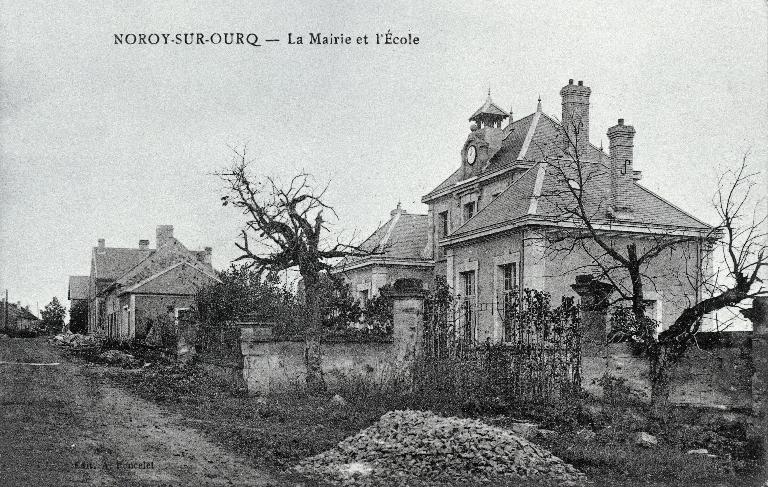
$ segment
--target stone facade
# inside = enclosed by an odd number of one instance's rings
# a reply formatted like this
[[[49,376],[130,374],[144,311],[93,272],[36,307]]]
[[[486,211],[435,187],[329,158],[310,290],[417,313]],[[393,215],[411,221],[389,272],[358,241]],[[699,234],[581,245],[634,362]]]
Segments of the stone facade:
[[[428,254],[433,259],[435,275],[444,275],[456,294],[472,293],[471,300],[485,311],[478,315],[477,339],[500,339],[500,325],[496,306],[512,266],[516,288],[536,288],[548,292],[556,304],[562,296],[575,296],[571,286],[578,274],[603,272],[591,257],[601,252],[594,242],[574,246],[570,252],[556,252],[549,238],[555,236],[562,241],[559,245],[564,248],[569,236],[580,230],[563,215],[563,196],[573,182],[558,163],[575,156],[563,146],[564,141],[574,139],[584,175],[584,201],[598,231],[616,248],[625,254],[627,245],[634,243],[641,252],[661,237],[675,237],[686,241],[652,259],[646,269],[645,296],[652,317],[666,327],[685,306],[699,299],[699,283],[709,260],[707,241],[713,229],[640,185],[641,173],[634,168],[634,128],[621,120],[607,131],[610,143],[609,154],[589,143],[589,86],[570,80],[561,91],[563,124],[544,113],[540,102],[535,113],[501,126],[506,114],[489,100],[470,118],[474,123],[461,152],[461,167],[422,199],[428,206]],[[627,285],[628,277],[613,269],[610,277],[620,285]],[[466,289],[466,282],[471,282],[472,289]]]

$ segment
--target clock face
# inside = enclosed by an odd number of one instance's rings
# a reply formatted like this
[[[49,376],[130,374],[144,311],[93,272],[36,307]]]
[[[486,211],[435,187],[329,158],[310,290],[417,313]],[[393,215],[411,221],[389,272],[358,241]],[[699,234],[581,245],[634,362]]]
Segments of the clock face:
[[[468,164],[472,165],[475,162],[476,158],[476,150],[475,146],[469,146],[466,153],[467,159]]]

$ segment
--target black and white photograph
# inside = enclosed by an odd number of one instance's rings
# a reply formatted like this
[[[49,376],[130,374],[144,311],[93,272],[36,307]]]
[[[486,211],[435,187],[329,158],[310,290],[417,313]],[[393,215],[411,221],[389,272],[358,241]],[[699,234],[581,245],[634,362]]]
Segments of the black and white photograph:
[[[0,0],[0,487],[118,486],[673,487],[768,487],[768,4],[767,0],[419,1],[137,0]]]

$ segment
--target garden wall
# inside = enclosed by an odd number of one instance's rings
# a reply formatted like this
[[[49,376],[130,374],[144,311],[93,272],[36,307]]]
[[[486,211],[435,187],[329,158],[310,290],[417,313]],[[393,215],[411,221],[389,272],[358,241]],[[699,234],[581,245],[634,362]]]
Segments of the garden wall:
[[[751,339],[751,332],[726,332],[719,340],[707,333],[702,334],[698,347],[692,347],[677,365],[673,374],[670,391],[670,402],[674,404],[745,410],[751,407],[752,388],[751,383],[752,372]],[[629,387],[646,400],[650,399],[651,386],[648,377],[648,362],[646,358],[634,355],[627,344],[619,343],[607,345],[607,358],[599,357],[603,367],[596,367],[590,372],[591,378],[599,377],[605,372],[615,377],[624,379]]]
[[[243,358],[243,379],[249,390],[255,392],[278,391],[288,389],[302,388],[305,383],[304,341],[251,341],[246,339],[241,342]],[[344,379],[363,379],[367,381],[381,382],[393,376],[396,371],[394,361],[394,343],[359,342],[355,343],[322,343],[322,361],[324,377],[328,386],[332,388]]]
[[[753,408],[753,398],[757,391],[753,378],[757,370],[759,351],[753,348],[754,332],[698,333],[695,344],[689,347],[684,357],[676,365],[671,378],[669,399],[672,404],[711,407],[722,409],[747,411]],[[603,393],[598,380],[607,374],[615,378],[623,379],[630,388],[642,398],[650,400],[651,386],[648,373],[648,359],[634,354],[627,343],[607,343],[609,329],[607,298],[610,293],[609,285],[592,280],[591,276],[582,276],[572,288],[580,295],[583,336],[582,343],[582,385],[588,392],[598,395]],[[755,330],[762,330],[765,325],[755,322]]]
[[[272,335],[272,327],[264,324],[245,325],[241,324],[217,330],[214,335],[198,333],[198,361],[212,373],[254,393],[263,393],[305,387],[304,341],[277,340]],[[374,341],[351,341],[343,342],[323,341],[322,346],[322,364],[325,381],[332,388],[343,380],[362,380],[379,383],[398,378],[411,373],[411,365],[418,352],[422,340],[424,291],[420,282],[416,285],[390,292],[394,300],[392,337],[390,342]],[[201,336],[209,336],[208,345],[202,346]]]

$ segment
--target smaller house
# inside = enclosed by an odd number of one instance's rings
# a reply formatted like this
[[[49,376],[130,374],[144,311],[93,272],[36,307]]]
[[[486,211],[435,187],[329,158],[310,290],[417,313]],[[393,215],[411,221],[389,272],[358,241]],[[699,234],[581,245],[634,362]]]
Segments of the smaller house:
[[[20,303],[7,303],[7,324],[6,321],[6,302],[3,300],[0,304],[0,330],[13,330],[17,331],[24,330],[29,330],[41,326],[41,320],[36,316],[26,307],[22,307]]]
[[[70,308],[73,307],[80,302],[87,302],[88,298],[88,289],[90,276],[69,276],[68,291],[67,297],[70,302]]]
[[[211,265],[212,247],[199,251],[189,250],[173,236],[173,225],[159,225],[156,232],[156,247],[151,249],[149,240],[139,240],[137,248],[107,247],[104,239],[98,239],[98,245],[92,249],[91,272],[88,278],[87,298],[89,311],[88,332],[120,340],[145,338],[155,323],[176,319],[193,306],[196,293],[201,287],[220,281]],[[70,298],[81,299],[81,276],[71,276],[70,281]]]
[[[398,204],[390,213],[390,219],[376,230],[361,244],[360,248],[372,254],[362,257],[348,257],[334,267],[334,274],[341,274],[350,285],[354,297],[364,305],[368,299],[378,295],[379,289],[388,284],[392,284],[399,278],[419,278],[426,284],[433,282],[433,262],[430,256],[425,258],[425,251],[431,250],[427,240],[429,223],[427,215],[409,213]]]

